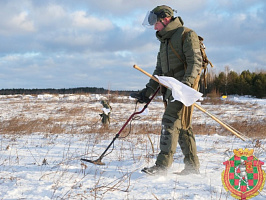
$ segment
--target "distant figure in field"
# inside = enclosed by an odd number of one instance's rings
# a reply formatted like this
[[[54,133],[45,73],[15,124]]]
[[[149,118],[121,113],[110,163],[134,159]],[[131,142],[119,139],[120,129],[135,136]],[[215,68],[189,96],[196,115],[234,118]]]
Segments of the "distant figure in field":
[[[112,108],[109,104],[107,100],[101,100],[101,104],[103,105],[102,111],[104,112],[101,114],[100,113],[102,124],[105,126],[109,126],[110,122],[110,116]]]

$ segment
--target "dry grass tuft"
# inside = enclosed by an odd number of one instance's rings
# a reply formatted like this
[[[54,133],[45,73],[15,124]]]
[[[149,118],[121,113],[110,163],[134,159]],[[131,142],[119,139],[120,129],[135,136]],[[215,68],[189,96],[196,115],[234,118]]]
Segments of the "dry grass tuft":
[[[56,133],[63,133],[66,131],[65,130],[61,125],[54,123],[54,121],[50,119],[44,120],[46,119],[39,119],[31,120],[23,118],[15,117],[13,119],[7,120],[3,122],[2,123],[2,127],[0,133],[3,134],[15,134],[13,133],[20,134],[30,134],[35,132]]]
[[[244,135],[250,138],[254,138],[261,139],[265,138],[265,136],[266,124],[260,123],[253,124],[234,122],[236,123],[232,123],[229,125],[233,127]],[[210,135],[214,134],[225,135],[232,135],[234,134],[225,129],[221,126],[200,125],[197,124],[195,125],[193,125],[193,131],[195,134],[202,135]]]
[[[266,124],[266,120],[265,118],[262,122],[256,123],[249,123],[246,121],[240,123],[238,122],[232,123],[231,126],[238,130],[248,137],[253,138],[264,139],[265,137]]]

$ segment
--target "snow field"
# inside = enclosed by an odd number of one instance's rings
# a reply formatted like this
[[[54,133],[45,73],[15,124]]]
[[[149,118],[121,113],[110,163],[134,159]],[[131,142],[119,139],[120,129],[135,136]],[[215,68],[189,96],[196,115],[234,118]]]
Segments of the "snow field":
[[[198,154],[201,165],[200,170],[201,174],[190,176],[178,176],[171,172],[183,170],[183,156],[179,147],[177,147],[173,165],[166,176],[148,176],[140,172],[143,167],[152,166],[159,151],[159,135],[152,132],[145,134],[135,133],[137,125],[150,124],[160,128],[160,123],[163,107],[162,103],[154,102],[149,106],[149,113],[142,115],[140,120],[133,121],[132,133],[127,138],[118,138],[107,156],[103,158],[104,166],[100,166],[89,163],[81,162],[79,158],[97,159],[105,149],[118,131],[135,109],[134,102],[115,103],[111,104],[112,108],[112,120],[109,129],[103,130],[98,119],[98,114],[102,112],[100,103],[101,95],[50,95],[28,96],[19,95],[15,96],[0,96],[1,122],[5,127],[1,128],[0,143],[0,197],[5,200],[14,199],[128,199],[189,199],[194,200],[217,199],[235,199],[223,189],[221,178],[221,174],[225,167],[222,163],[231,157],[234,149],[245,148],[251,148],[255,150],[254,155],[262,161],[266,163],[266,139],[260,139],[260,145],[256,145],[254,140],[244,142],[230,134],[224,136],[216,134],[212,135],[196,135]],[[246,111],[238,105],[222,105],[218,106],[202,105],[208,110],[222,118],[237,117],[238,120],[265,120],[265,104],[250,104]],[[10,129],[9,123],[18,116],[24,120],[15,121],[21,123],[34,120],[35,125],[41,129],[44,125],[43,131],[29,132],[34,129]],[[200,125],[213,124],[218,125],[195,108],[194,122]],[[63,133],[50,133],[52,129],[47,128],[55,125],[59,124]],[[265,199],[266,193],[265,189],[254,199],[259,200]],[[258,109],[262,112],[254,112],[251,116],[246,114]],[[49,120],[49,124],[41,123],[43,119]],[[28,123],[27,126],[35,126]],[[266,169],[265,164],[262,169]],[[126,130],[123,136],[127,134]]]

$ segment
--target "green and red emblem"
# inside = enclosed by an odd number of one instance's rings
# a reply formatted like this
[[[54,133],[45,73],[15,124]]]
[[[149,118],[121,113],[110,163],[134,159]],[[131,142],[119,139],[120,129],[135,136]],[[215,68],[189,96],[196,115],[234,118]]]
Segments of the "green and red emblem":
[[[226,167],[222,174],[222,182],[224,187],[226,191],[230,191],[232,196],[237,199],[245,200],[250,199],[258,195],[263,188],[265,183],[265,173],[261,167],[264,163],[256,158],[253,154],[253,150],[245,149],[246,150],[241,149],[237,150],[234,150],[234,155],[230,159],[223,163]]]

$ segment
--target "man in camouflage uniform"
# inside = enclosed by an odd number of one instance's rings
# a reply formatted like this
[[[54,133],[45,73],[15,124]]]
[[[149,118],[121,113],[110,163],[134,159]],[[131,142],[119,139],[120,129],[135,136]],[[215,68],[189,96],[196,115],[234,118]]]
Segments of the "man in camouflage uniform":
[[[161,75],[173,77],[191,87],[196,88],[198,84],[195,80],[201,74],[202,59],[200,51],[200,47],[198,37],[194,31],[183,26],[183,20],[179,17],[174,17],[173,11],[170,7],[162,5],[164,6],[158,6],[148,13],[143,23],[144,26],[152,26],[156,31],[156,36],[160,42],[160,48],[157,57],[157,63],[153,75]],[[148,168],[144,168],[142,171],[150,174],[155,174],[165,172],[171,165],[173,161],[173,155],[176,150],[177,142],[178,142],[184,155],[184,159],[185,167],[180,174],[199,174],[199,162],[197,154],[195,138],[193,134],[189,119],[183,119],[182,114],[186,107],[181,102],[177,101],[172,102],[173,98],[169,89],[164,89],[166,90],[163,94],[167,104],[162,120],[162,125],[160,141],[160,152],[154,166]],[[145,88],[136,94],[140,102],[147,102],[149,97],[154,93],[158,86],[158,83],[151,79],[150,79]],[[187,121],[188,126],[183,125],[182,121]]]

